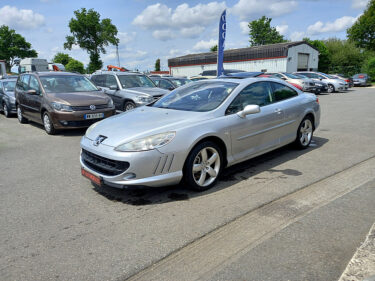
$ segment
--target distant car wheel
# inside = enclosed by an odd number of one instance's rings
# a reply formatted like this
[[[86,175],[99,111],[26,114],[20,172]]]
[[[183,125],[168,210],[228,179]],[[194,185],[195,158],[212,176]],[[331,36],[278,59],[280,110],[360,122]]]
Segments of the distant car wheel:
[[[49,112],[44,112],[43,115],[43,123],[45,131],[50,135],[54,135],[56,132],[55,128],[54,127],[50,117],[48,113]]]
[[[197,191],[203,191],[213,187],[216,183],[221,172],[223,163],[222,153],[220,147],[214,143],[209,141],[200,144],[193,148],[186,161],[184,169],[184,180],[189,187],[190,188]]]
[[[17,115],[18,121],[22,124],[28,123],[27,122],[28,120],[24,117],[23,116],[22,110],[20,106],[18,104],[17,109]]]
[[[4,101],[3,107],[3,111],[6,118],[9,118],[10,116],[9,108],[8,107],[6,103]]]
[[[134,109],[136,106],[134,102],[130,101],[126,101],[124,104],[123,109],[123,111],[128,111]]]
[[[295,144],[299,149],[303,149],[307,148],[310,144],[313,136],[313,122],[311,117],[308,116],[303,119],[298,128],[297,135],[295,142]]]
[[[326,87],[328,87],[327,91],[328,93],[332,93],[335,92],[335,89],[333,85],[332,84],[328,84],[328,86]]]

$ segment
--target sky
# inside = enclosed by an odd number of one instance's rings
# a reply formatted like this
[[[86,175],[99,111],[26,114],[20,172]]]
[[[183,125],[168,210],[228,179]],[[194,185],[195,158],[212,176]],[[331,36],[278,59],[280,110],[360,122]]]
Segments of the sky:
[[[89,61],[89,55],[78,46],[73,46],[72,51],[64,50],[63,46],[66,36],[70,34],[69,21],[74,15],[74,11],[82,8],[93,9],[100,13],[101,18],[110,18],[118,30],[120,63],[124,67],[142,71],[153,70],[156,59],[160,57],[162,70],[168,70],[168,58],[194,53],[207,52],[211,46],[217,45],[219,17],[222,11],[227,8],[227,28],[225,49],[241,48],[249,46],[248,22],[259,18],[264,15],[273,19],[271,23],[288,40],[297,41],[305,37],[313,39],[325,39],[333,37],[346,39],[346,29],[351,26],[362,13],[366,7],[368,0],[251,0],[201,1],[163,0],[158,1],[142,0],[29,0],[6,1],[0,0],[0,25],[7,25],[23,35],[26,39],[38,53],[40,58],[45,58],[50,62],[57,52],[64,52],[87,65]],[[104,65],[112,64],[117,65],[116,52],[114,46],[108,46],[105,54],[100,55]]]

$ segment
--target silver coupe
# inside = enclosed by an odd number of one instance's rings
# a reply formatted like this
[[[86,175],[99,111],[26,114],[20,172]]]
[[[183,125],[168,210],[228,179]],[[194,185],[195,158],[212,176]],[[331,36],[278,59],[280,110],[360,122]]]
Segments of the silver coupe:
[[[223,79],[201,80],[181,87],[152,103],[106,119],[91,126],[81,140],[81,173],[97,185],[103,184],[115,187],[140,186],[160,186],[177,184],[183,180],[190,188],[200,191],[211,188],[217,181],[224,168],[265,153],[293,142],[301,149],[309,147],[314,131],[320,123],[320,108],[318,100],[314,94],[304,93],[283,81],[270,78]]]

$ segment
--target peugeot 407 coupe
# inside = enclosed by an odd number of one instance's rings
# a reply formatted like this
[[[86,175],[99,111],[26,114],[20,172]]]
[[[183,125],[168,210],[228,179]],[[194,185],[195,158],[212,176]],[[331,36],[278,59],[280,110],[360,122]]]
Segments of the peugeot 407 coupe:
[[[300,148],[309,147],[314,131],[318,126],[320,119],[320,108],[316,95],[302,92],[281,80],[266,78],[247,78],[245,79],[217,79],[197,81],[178,88],[155,102],[96,123],[89,128],[81,141],[81,173],[97,185],[107,185],[115,187],[142,186],[160,186],[177,184],[183,180],[190,188],[200,191],[210,188],[216,183],[223,168],[254,157],[293,142]]]

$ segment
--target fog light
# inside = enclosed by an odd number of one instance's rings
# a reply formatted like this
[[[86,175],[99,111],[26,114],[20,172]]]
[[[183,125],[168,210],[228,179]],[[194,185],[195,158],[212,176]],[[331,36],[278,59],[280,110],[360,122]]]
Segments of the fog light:
[[[136,174],[132,173],[128,173],[124,175],[124,180],[130,180],[135,178],[136,176]]]
[[[67,124],[68,126],[68,121],[64,120],[61,120],[60,122],[61,124],[66,126]]]

